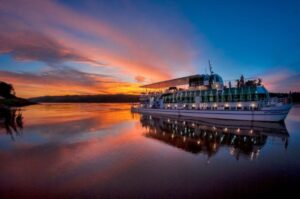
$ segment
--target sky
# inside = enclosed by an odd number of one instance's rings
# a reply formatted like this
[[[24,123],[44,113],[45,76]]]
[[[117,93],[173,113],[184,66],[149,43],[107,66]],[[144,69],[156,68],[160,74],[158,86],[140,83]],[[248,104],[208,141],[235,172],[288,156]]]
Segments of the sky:
[[[140,90],[139,86],[153,82],[195,74],[208,73],[208,60],[211,60],[213,71],[219,74],[227,81],[233,81],[243,75],[247,78],[262,78],[264,84],[271,92],[279,92],[300,91],[300,1],[283,0],[279,1],[244,1],[230,0],[226,1],[158,0],[42,0],[0,0],[0,80],[14,85],[17,95],[25,98],[48,95],[97,94],[105,94],[124,93],[137,94]]]

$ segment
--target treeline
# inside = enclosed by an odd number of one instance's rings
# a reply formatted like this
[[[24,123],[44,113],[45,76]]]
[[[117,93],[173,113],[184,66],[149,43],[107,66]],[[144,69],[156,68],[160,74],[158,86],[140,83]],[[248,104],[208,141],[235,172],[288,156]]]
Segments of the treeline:
[[[88,103],[100,103],[98,102],[105,103],[111,103],[130,102],[138,102],[139,98],[139,96],[138,95],[118,94],[101,94],[97,95],[76,95],[56,96],[45,96],[41,97],[31,98],[28,100],[35,102],[49,102],[47,103],[56,102],[75,103],[85,102]]]
[[[30,105],[35,104],[32,102],[28,101],[28,100],[23,98],[17,97],[14,89],[12,85],[8,83],[0,81],[0,108],[14,107],[18,107]]]
[[[3,99],[9,99],[16,98],[15,91],[12,85],[8,83],[0,81],[0,97]]]
[[[55,102],[75,103],[85,102],[90,103],[110,103],[131,102],[138,102],[139,100],[139,96],[137,95],[121,94],[102,94],[98,95],[76,95],[56,96],[45,96],[33,98],[28,99],[32,102],[45,102],[52,103],[50,102],[57,103]],[[279,97],[279,98],[283,97],[287,97],[291,96],[293,102],[296,103],[300,103],[300,93],[298,92],[294,92],[290,94],[288,93],[270,93],[270,97]]]
[[[278,97],[280,98],[285,97],[289,97],[289,95],[292,99],[292,102],[295,103],[300,103],[300,92],[293,92],[291,93],[270,93],[270,97]]]

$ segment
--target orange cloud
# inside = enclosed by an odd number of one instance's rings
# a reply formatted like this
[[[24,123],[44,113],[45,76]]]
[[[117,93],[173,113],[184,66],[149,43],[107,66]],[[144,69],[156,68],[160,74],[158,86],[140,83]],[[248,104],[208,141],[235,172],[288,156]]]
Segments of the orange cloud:
[[[188,41],[190,37],[187,35],[178,35],[175,32],[181,28],[174,29],[174,33],[161,31],[156,28],[149,28],[148,24],[132,25],[125,29],[101,19],[92,17],[86,14],[78,12],[57,2],[45,0],[44,1],[32,0],[20,1],[17,0],[13,1],[5,1],[0,4],[0,11],[7,14],[0,21],[0,40],[5,44],[0,49],[0,53],[6,52],[10,53],[16,58],[20,60],[37,60],[47,62],[81,61],[99,67],[108,67],[117,69],[118,73],[118,78],[136,80],[141,83],[141,77],[148,82],[158,81],[172,77],[175,71],[180,72],[194,71],[192,64],[194,52]],[[43,80],[24,80],[29,75],[21,74],[17,74],[19,81],[11,75],[4,78],[12,81],[11,83],[15,84],[20,93],[25,96],[29,96],[34,90],[35,94],[60,94],[88,93],[110,92],[131,92],[139,85],[135,83],[118,83],[118,88],[104,83],[95,85],[90,87],[79,85],[73,81],[68,85],[64,85],[68,80],[61,81],[59,89],[55,89],[59,84],[55,81],[47,84],[47,92],[43,91]],[[87,36],[79,38],[78,34]],[[27,82],[26,87],[23,82]]]
[[[146,78],[143,76],[139,75],[135,77],[135,80],[140,83],[146,82],[145,81]]]
[[[138,83],[130,83],[118,81],[114,78],[109,76],[91,74],[78,71],[73,69],[67,68],[57,69],[52,69],[48,71],[39,73],[18,73],[14,72],[0,71],[1,80],[7,82],[13,83],[15,89],[18,96],[27,97],[33,97],[45,95],[56,95],[89,94],[104,94],[123,93],[136,94],[140,89]]]

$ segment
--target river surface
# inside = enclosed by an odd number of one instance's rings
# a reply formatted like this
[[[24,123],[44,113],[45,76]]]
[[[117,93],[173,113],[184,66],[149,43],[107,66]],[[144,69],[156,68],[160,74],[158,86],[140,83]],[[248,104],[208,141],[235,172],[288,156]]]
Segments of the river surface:
[[[294,106],[285,120],[285,124],[240,122],[232,121],[196,120],[184,118],[170,118],[152,115],[131,114],[129,104],[77,104],[43,104],[26,107],[20,110],[15,110],[10,120],[0,119],[0,198],[164,198],[233,198],[242,197],[250,198],[282,194],[288,196],[293,193],[298,193],[300,178],[300,106]]]

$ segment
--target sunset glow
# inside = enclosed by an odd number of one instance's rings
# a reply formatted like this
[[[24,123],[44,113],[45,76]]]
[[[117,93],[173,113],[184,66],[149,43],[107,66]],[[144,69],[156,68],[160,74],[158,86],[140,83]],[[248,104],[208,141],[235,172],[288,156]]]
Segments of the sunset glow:
[[[262,76],[266,86],[270,86],[271,91],[299,91],[299,52],[290,49],[290,54],[284,58],[272,58],[279,52],[275,49],[280,49],[283,57],[288,44],[299,44],[299,39],[292,35],[299,33],[299,29],[294,22],[294,18],[289,19],[278,16],[270,16],[274,19],[289,20],[290,24],[284,25],[292,27],[291,37],[281,37],[279,33],[274,33],[273,28],[283,31],[289,28],[281,27],[270,27],[266,32],[272,32],[274,38],[283,42],[278,42],[274,47],[269,45],[270,39],[257,28],[257,47],[244,41],[245,36],[251,41],[250,35],[245,35],[248,29],[253,29],[250,24],[255,19],[250,19],[248,26],[239,30],[239,36],[232,39],[234,35],[227,35],[232,23],[242,23],[225,17],[223,21],[216,22],[207,10],[212,5],[193,2],[198,5],[181,5],[181,1],[176,6],[170,2],[160,3],[156,1],[122,1],[117,3],[80,1],[22,0],[2,0],[0,4],[0,80],[13,84],[18,95],[22,97],[33,97],[47,95],[87,94],[104,94],[125,93],[136,94],[140,92],[140,85],[177,77],[199,73],[207,72],[207,60],[212,59],[214,71],[222,75],[228,80],[237,79],[242,73],[249,77]],[[227,15],[230,11],[218,6],[220,10],[218,17],[223,19],[222,14]],[[278,71],[284,71],[282,78],[278,78]],[[246,13],[251,11],[258,8],[246,8]],[[245,15],[239,15],[241,19],[249,17]],[[273,10],[278,8],[268,7]],[[299,11],[294,14],[299,16]],[[283,8],[283,12],[289,12]]]
[[[0,199],[53,198],[130,198],[134,199],[161,198],[184,199],[203,198],[250,198],[285,195],[298,195],[300,176],[300,36],[300,0],[101,0],[0,0],[0,161]]]

